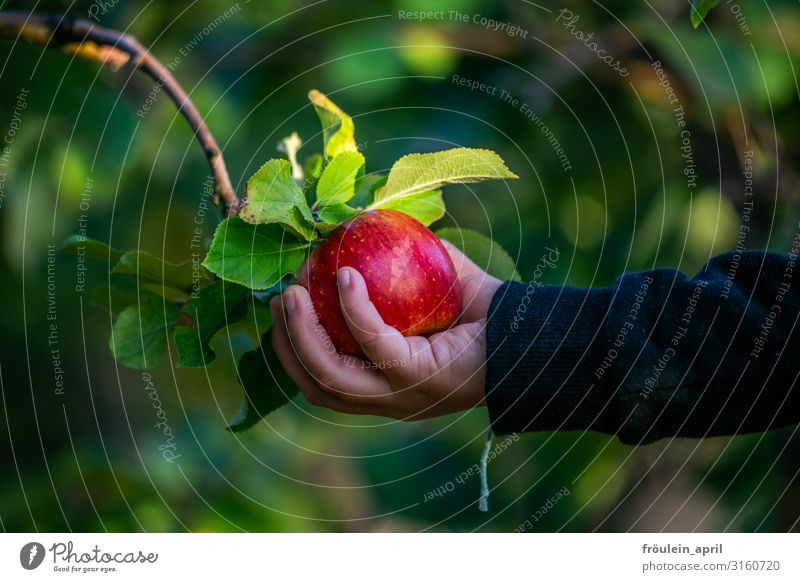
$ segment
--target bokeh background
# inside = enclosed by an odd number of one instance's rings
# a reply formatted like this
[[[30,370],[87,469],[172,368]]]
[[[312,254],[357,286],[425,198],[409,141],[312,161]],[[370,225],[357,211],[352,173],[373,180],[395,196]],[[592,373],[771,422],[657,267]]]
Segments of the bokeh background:
[[[245,333],[218,339],[220,357],[206,370],[174,369],[174,349],[151,377],[174,435],[178,462],[166,463],[159,449],[164,442],[142,373],[117,366],[106,345],[112,320],[83,293],[75,293],[75,258],[56,254],[53,279],[64,393],[56,394],[48,315],[48,248],[77,231],[84,213],[90,235],[126,249],[143,248],[176,262],[189,259],[193,221],[199,214],[207,237],[220,217],[200,207],[208,167],[189,129],[163,92],[141,117],[153,81],[125,67],[116,73],[43,47],[3,40],[0,44],[0,133],[12,138],[0,169],[0,346],[0,527],[7,531],[512,531],[529,519],[534,531],[797,531],[800,512],[800,441],[794,428],[734,438],[663,441],[637,450],[595,433],[525,434],[490,462],[490,513],[477,512],[478,477],[455,479],[479,461],[487,419],[485,410],[411,424],[344,416],[296,401],[241,436],[223,430],[242,399],[234,374],[236,355],[253,347]],[[135,35],[174,70],[220,141],[237,190],[264,161],[275,156],[279,140],[296,129],[312,153],[320,147],[318,122],[305,97],[311,87],[324,91],[353,116],[370,172],[384,170],[402,154],[459,145],[485,147],[499,152],[521,180],[446,188],[447,224],[473,228],[495,238],[511,253],[527,281],[546,246],[559,248],[562,258],[542,282],[580,286],[608,286],[621,272],[665,266],[692,273],[712,255],[736,246],[745,188],[745,152],[752,151],[755,209],[745,247],[786,250],[798,223],[800,8],[795,0],[721,2],[697,31],[690,25],[688,1],[550,2],[453,0],[138,2],[0,2],[0,8],[68,12]],[[660,61],[686,117],[697,187],[688,187],[681,130],[652,62]],[[571,169],[565,170],[545,132],[519,110],[523,102],[542,119],[569,158]],[[620,76],[572,33],[583,30],[626,69]],[[494,96],[453,83],[453,74],[499,88]],[[447,18],[416,22],[399,13],[443,9]],[[109,277],[104,264],[90,264],[89,283],[103,283]],[[514,35],[481,23],[481,16],[520,27]],[[565,28],[562,8],[580,17]],[[517,107],[499,98],[503,90],[519,101]],[[467,22],[450,17],[450,9],[467,16]]]

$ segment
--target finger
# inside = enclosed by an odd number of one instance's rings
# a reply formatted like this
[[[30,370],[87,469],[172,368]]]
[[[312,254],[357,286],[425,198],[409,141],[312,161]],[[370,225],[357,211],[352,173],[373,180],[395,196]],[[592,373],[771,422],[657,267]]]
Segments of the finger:
[[[270,303],[270,308],[272,315],[272,341],[273,347],[287,374],[298,387],[308,402],[313,405],[329,408],[338,412],[363,415],[381,415],[381,407],[373,405],[347,402],[328,392],[324,391],[307,371],[298,358],[293,348],[289,337],[286,318],[281,307],[281,297],[275,297]]]
[[[283,303],[287,329],[291,346],[298,359],[310,375],[322,389],[348,402],[357,402],[367,404],[376,404],[379,397],[392,394],[387,378],[375,370],[368,367],[362,360],[337,353],[329,336],[318,320],[306,288],[292,284],[283,295]]]
[[[370,300],[366,284],[361,274],[355,269],[344,267],[338,271],[338,280],[342,310],[349,329],[369,359],[390,374],[392,369],[405,367],[411,357],[409,344],[399,331],[384,322],[376,307]]]

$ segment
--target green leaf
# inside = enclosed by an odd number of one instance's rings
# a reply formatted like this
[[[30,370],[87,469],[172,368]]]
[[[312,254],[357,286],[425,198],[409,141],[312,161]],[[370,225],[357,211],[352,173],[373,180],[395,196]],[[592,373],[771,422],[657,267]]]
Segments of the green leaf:
[[[704,20],[711,9],[717,5],[719,0],[693,0],[691,10],[691,21],[694,28],[697,29]]]
[[[170,333],[180,315],[180,310],[173,304],[165,301],[156,295],[150,293],[141,295],[140,301],[123,309],[113,327],[109,343],[112,354],[119,363],[135,369],[151,369],[159,364]]]
[[[188,368],[204,367],[214,360],[216,356],[208,344],[216,332],[242,319],[247,312],[246,298],[251,292],[243,286],[220,281],[216,281],[193,295],[184,307],[175,329],[175,341],[178,354],[177,366]]]
[[[427,226],[443,217],[445,213],[445,206],[442,197],[441,190],[434,191],[415,193],[403,198],[389,200],[384,204],[380,205],[379,209],[386,210],[396,210],[411,216]]]
[[[140,294],[136,289],[121,289],[113,285],[96,286],[92,291],[92,301],[93,305],[109,312],[116,317],[127,307],[136,303]]]
[[[243,285],[249,289],[260,290],[266,289],[279,282],[281,278],[290,273],[297,273],[308,251],[309,244],[297,242],[286,235],[285,231],[276,224],[251,225],[236,217],[223,220],[217,227],[207,256],[203,265],[222,279]]]
[[[323,234],[327,234],[332,231],[340,225],[363,211],[353,208],[345,204],[337,204],[330,206],[326,206],[320,209],[318,216],[321,222],[317,222],[317,227]]]
[[[315,191],[315,188],[322,172],[323,164],[323,157],[319,154],[313,154],[306,159],[304,163],[304,177],[303,188],[307,201],[311,199],[312,195]]]
[[[440,238],[448,241],[454,245],[477,265],[491,275],[501,280],[507,280],[522,281],[521,277],[517,271],[514,260],[498,243],[478,232],[472,230],[448,227],[437,230],[435,234]]]
[[[323,171],[316,187],[317,205],[326,206],[345,203],[354,197],[358,180],[363,175],[365,160],[361,152],[344,152],[333,158],[327,165]]]
[[[308,97],[313,105],[322,125],[325,158],[333,158],[344,152],[357,152],[358,150],[355,140],[355,132],[353,120],[326,96],[322,93],[315,89],[308,92]]]
[[[378,189],[384,186],[388,178],[387,174],[366,174],[361,180],[356,190],[355,196],[351,201],[351,205],[361,207],[365,207],[372,203],[374,192]]]
[[[81,235],[76,234],[68,237],[61,246],[61,251],[72,255],[81,256],[95,260],[113,263],[119,260],[124,252],[111,247],[105,243],[95,240],[87,238]]]
[[[240,409],[229,423],[227,429],[233,432],[240,432],[246,430],[254,425],[263,417],[287,403],[298,394],[298,389],[288,377],[271,347],[270,334],[262,335],[260,349],[243,354],[238,366],[239,381],[243,388],[245,397],[244,402]]]
[[[509,179],[518,178],[506,166],[502,159],[495,153],[489,150],[462,148],[456,148],[439,152],[423,154],[410,154],[399,159],[391,168],[386,184],[374,192],[374,199],[369,208],[374,209],[391,207],[404,212],[402,201],[416,194],[433,191],[447,184],[470,183],[496,179]]]
[[[306,240],[312,240],[315,235],[312,216],[303,192],[292,177],[292,167],[289,161],[273,159],[267,162],[248,181],[246,187],[246,200],[239,214],[242,220],[253,225],[262,224],[277,223]]]
[[[150,281],[164,286],[190,292],[194,286],[198,287],[208,280],[208,275],[203,269],[195,267],[191,262],[185,262],[178,265],[171,264],[145,252],[137,251],[124,253],[111,271],[116,274],[130,274],[141,280]]]

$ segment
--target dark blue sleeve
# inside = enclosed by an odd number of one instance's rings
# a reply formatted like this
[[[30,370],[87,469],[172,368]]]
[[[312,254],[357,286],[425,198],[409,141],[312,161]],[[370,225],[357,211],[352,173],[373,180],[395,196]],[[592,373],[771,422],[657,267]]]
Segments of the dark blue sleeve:
[[[527,431],[588,430],[617,435],[627,444],[645,444],[667,437],[704,437],[759,432],[800,422],[800,388],[796,387],[800,366],[800,332],[797,325],[800,312],[800,265],[796,256],[750,251],[720,255],[709,262],[691,280],[673,269],[623,275],[609,289],[587,289],[506,282],[494,296],[487,326],[487,371],[486,400],[493,428],[496,434]]]

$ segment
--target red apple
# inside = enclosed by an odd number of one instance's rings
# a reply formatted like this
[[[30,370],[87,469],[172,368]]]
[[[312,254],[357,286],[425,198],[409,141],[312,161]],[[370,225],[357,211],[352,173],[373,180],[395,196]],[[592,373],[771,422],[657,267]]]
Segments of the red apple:
[[[347,266],[358,270],[365,279],[370,298],[385,322],[406,336],[430,334],[447,329],[458,319],[461,309],[461,294],[454,265],[447,251],[439,239],[421,223],[408,215],[392,210],[375,210],[362,213],[337,228],[314,249],[302,267],[297,282],[308,290],[321,324],[328,333],[336,349],[343,354],[364,357],[359,345],[350,332],[341,310],[337,280],[338,269]]]

